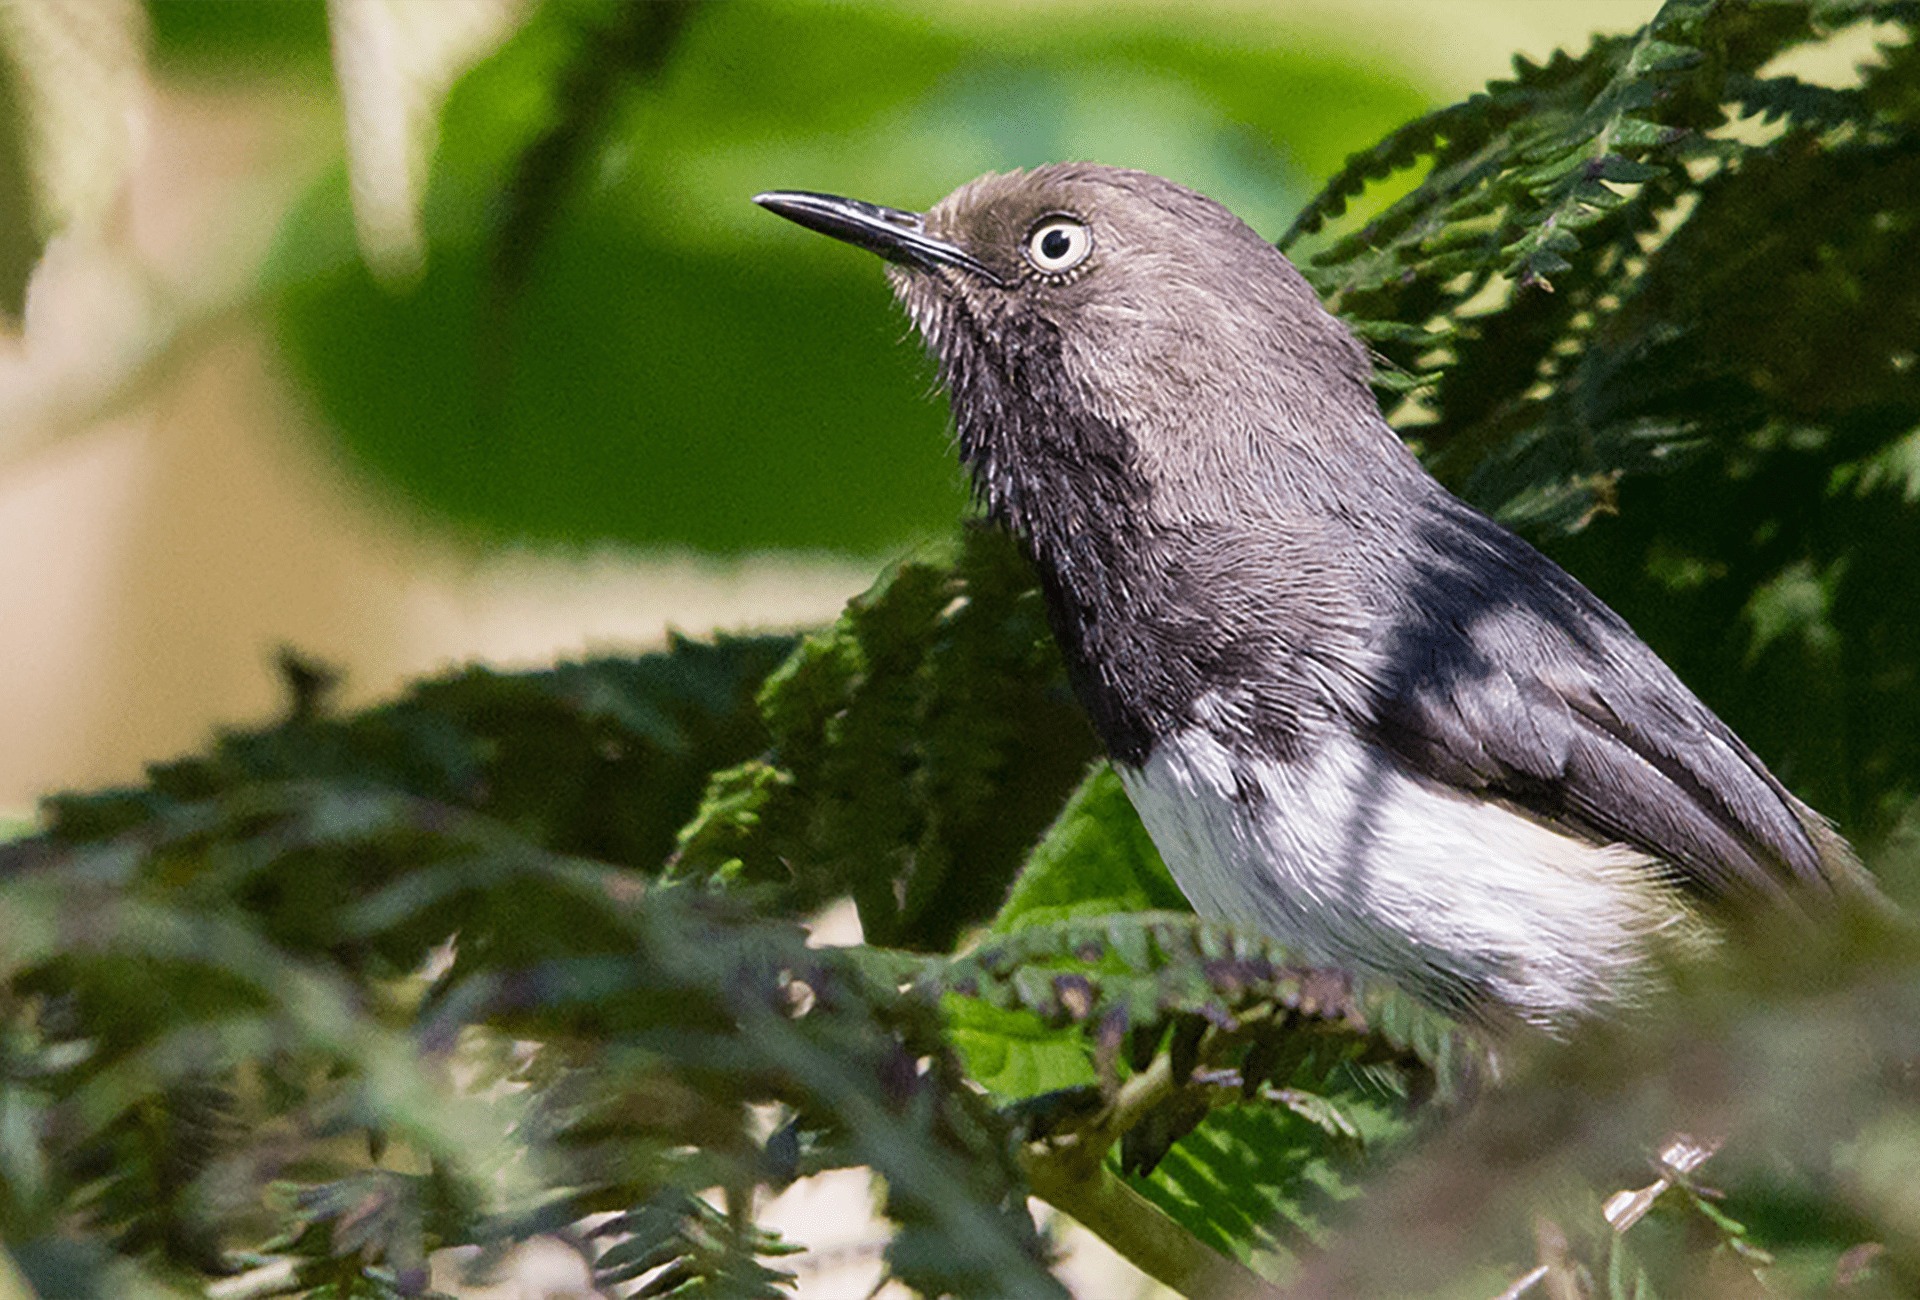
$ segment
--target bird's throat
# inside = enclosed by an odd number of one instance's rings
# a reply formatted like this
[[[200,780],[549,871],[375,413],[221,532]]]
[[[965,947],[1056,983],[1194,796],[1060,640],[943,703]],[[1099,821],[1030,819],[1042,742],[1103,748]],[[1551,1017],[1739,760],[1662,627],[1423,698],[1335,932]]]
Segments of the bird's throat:
[[[1134,444],[1127,432],[1086,408],[1063,371],[1058,338],[1042,323],[986,337],[963,321],[947,337],[941,368],[952,402],[960,452],[988,515],[1018,535],[1036,569],[1073,686],[1114,758],[1138,765],[1169,721],[1184,712],[1199,684],[1180,656],[1169,657],[1160,632],[1168,608],[1167,569],[1150,515],[1149,486],[1137,467]]]

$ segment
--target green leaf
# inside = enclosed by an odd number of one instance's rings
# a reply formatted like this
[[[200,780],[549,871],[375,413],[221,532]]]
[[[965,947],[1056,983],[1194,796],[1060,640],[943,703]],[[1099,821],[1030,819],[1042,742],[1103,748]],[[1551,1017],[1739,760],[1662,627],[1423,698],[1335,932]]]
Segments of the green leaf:
[[[1656,123],[1632,117],[1619,117],[1609,124],[1607,131],[1610,140],[1615,147],[1630,149],[1649,149],[1671,144],[1679,137],[1680,131],[1676,128],[1662,126]]]
[[[1147,1178],[1133,1180],[1143,1195],[1208,1244],[1268,1275],[1283,1276],[1300,1248],[1325,1241],[1340,1207],[1360,1195],[1357,1177],[1366,1165],[1357,1148],[1292,1110],[1270,1106],[1233,1105],[1212,1110],[1193,1132],[1178,1142]],[[1344,1105],[1363,1113],[1377,1134],[1406,1131],[1385,1108],[1350,1095]]]
[[[1188,906],[1135,812],[1115,772],[1101,763],[1086,776],[1027,860],[1006,901],[989,926],[990,933],[1003,934],[1074,918],[1154,910],[1183,910]]]
[[[1640,42],[1627,66],[1627,72],[1632,75],[1642,75],[1688,68],[1699,62],[1703,56],[1699,50],[1665,41],[1645,39]]]
[[[1050,1026],[1031,1011],[998,1007],[983,998],[948,995],[946,1002],[950,1037],[970,1077],[1002,1100],[1032,1097],[1097,1082],[1098,1074],[1084,1036],[1077,1028]]]
[[[288,658],[289,716],[275,726],[221,735],[208,754],[156,767],[147,790],[48,800],[54,835],[72,841],[113,834],[185,802],[206,799],[259,781],[325,781],[395,790],[486,813],[556,851],[587,854],[657,872],[698,803],[707,775],[763,749],[767,738],[752,703],[763,678],[789,654],[793,638],[769,635],[699,642],[677,637],[661,652],[628,660],[605,658],[512,675],[477,666],[416,684],[403,699],[343,719],[326,715],[323,700],[303,702],[299,683],[310,668]]]
[[[1637,183],[1646,181],[1664,173],[1664,168],[1628,159],[1615,154],[1609,154],[1596,160],[1589,166],[1588,175],[1595,179],[1620,183]]]
[[[805,640],[762,690],[760,705],[772,743],[767,768],[743,768],[717,776],[675,862],[675,877],[710,880],[725,876],[776,885],[804,912],[843,895],[855,898],[868,942],[937,951],[999,907],[1016,870],[1095,750],[1084,715],[1070,698],[1030,569],[1008,537],[976,526],[947,557],[909,560],[851,603],[837,624]]]
[[[776,1235],[733,1221],[702,1198],[678,1189],[668,1189],[637,1208],[615,1216],[595,1228],[594,1236],[614,1241],[592,1261],[595,1285],[609,1289],[636,1281],[657,1270],[670,1268],[677,1290],[659,1290],[657,1281],[641,1293],[724,1296],[738,1300],[783,1300],[793,1283],[792,1274],[760,1264],[758,1257],[785,1255],[793,1250]]]
[[[29,156],[28,120],[15,68],[4,47],[0,45],[0,322],[17,328],[23,316],[28,279],[41,252],[43,237],[35,200]]]

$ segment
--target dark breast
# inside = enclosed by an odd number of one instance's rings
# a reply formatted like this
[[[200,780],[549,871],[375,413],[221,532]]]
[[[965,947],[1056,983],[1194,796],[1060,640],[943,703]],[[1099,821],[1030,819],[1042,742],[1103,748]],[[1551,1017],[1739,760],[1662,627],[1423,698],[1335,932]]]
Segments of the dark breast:
[[[1154,523],[1149,510],[1149,486],[1137,467],[1133,440],[1125,430],[1085,409],[1063,378],[1059,337],[1044,321],[1029,320],[984,340],[971,320],[961,319],[951,329],[942,369],[954,411],[960,453],[988,515],[1016,531],[1034,564],[1072,684],[1113,759],[1141,766],[1158,739],[1191,723],[1197,697],[1228,685],[1259,694],[1260,681],[1273,682],[1271,650],[1238,633],[1216,608],[1202,569],[1191,561],[1201,539]],[[1287,749],[1287,708],[1262,699],[1264,747],[1275,753]]]

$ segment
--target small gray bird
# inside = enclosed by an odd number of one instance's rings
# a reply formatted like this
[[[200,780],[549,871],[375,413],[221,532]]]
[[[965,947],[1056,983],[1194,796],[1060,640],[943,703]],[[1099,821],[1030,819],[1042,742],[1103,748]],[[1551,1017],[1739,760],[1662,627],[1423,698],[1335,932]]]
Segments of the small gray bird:
[[[963,458],[987,512],[1019,535],[1036,568],[1073,684],[1174,877],[1199,911],[1262,929],[1318,962],[1386,977],[1441,1010],[1486,1023],[1526,1022],[1553,1029],[1645,996],[1664,957],[1711,944],[1718,916],[1870,888],[1844,841],[1773,774],[1606,605],[1536,549],[1443,490],[1384,421],[1370,387],[1370,355],[1281,253],[1215,201],[1156,176],[1084,163],[981,176],[921,214],[806,191],[759,194],[763,208],[888,258],[895,290],[940,366]]]

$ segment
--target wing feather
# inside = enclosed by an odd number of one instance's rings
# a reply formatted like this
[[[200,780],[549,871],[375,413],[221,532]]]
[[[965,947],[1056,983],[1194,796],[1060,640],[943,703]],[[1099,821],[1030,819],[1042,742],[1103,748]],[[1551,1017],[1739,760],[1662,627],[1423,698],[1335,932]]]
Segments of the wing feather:
[[[1665,862],[1689,887],[1715,898],[1782,897],[1806,887],[1831,885],[1848,868],[1831,846],[1841,843],[1610,609],[1551,561],[1491,521],[1447,497],[1417,526],[1413,578],[1382,655],[1371,720],[1377,738],[1412,767],[1448,784],[1482,790],[1596,841],[1628,843]]]

